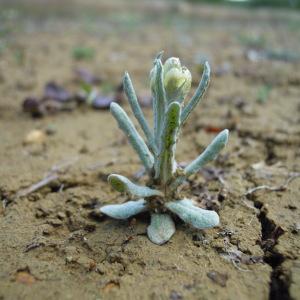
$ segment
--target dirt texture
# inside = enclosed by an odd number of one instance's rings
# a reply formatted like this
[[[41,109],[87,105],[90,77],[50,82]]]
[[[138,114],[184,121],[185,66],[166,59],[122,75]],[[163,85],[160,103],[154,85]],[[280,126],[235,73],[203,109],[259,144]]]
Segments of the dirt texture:
[[[0,20],[7,30],[0,38],[5,46],[0,55],[0,200],[0,299],[246,299],[300,299],[300,203],[299,199],[300,183],[300,61],[294,56],[252,57],[267,49],[300,53],[300,14],[290,11],[247,10],[167,2],[133,2],[75,1],[63,3],[48,1],[31,6],[7,4],[2,7],[5,16]],[[192,72],[196,86],[201,77],[199,63],[204,57],[209,59],[212,69],[212,78],[208,92],[183,129],[178,147],[177,161],[187,163],[198,155],[220,130],[227,128],[231,131],[228,145],[215,162],[205,168],[186,183],[183,192],[203,207],[216,210],[222,222],[218,228],[202,231],[193,229],[176,219],[176,233],[168,243],[162,246],[153,245],[145,235],[150,216],[146,213],[126,221],[113,220],[100,214],[98,208],[103,204],[124,202],[127,198],[112,190],[106,180],[109,173],[118,173],[133,178],[142,169],[139,160],[108,111],[84,107],[35,119],[22,111],[22,101],[28,96],[41,94],[45,83],[55,81],[74,93],[80,88],[74,79],[74,68],[85,68],[102,77],[104,81],[118,85],[125,70],[129,71],[137,91],[145,94],[153,58],[162,48],[167,56],[178,56]],[[95,49],[95,57],[76,61],[71,50],[82,45]],[[31,141],[27,134],[37,129],[42,134]],[[145,107],[145,115],[150,119],[152,109]],[[121,105],[132,115],[126,101]]]

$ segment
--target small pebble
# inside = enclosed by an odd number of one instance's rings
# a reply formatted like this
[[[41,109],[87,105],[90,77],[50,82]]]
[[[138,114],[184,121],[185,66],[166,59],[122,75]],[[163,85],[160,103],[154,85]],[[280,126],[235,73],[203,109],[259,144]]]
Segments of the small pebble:
[[[90,153],[89,152],[89,150],[87,146],[85,144],[84,147],[83,145],[79,151],[79,153],[84,154]]]
[[[41,227],[43,235],[49,235],[54,232],[52,231],[54,230],[52,226],[48,224],[44,224],[42,225],[41,226]]]
[[[66,216],[64,212],[58,212],[57,215],[57,217],[61,220],[65,219]]]
[[[37,129],[33,129],[35,130],[30,131],[26,136],[24,140],[24,144],[26,145],[33,144],[41,144],[45,142],[46,138],[46,137],[45,133],[41,130]]]
[[[48,220],[48,223],[55,227],[62,226],[63,224],[63,222],[59,219],[52,219]]]
[[[57,130],[54,124],[50,124],[46,127],[45,132],[47,135],[54,135],[57,131]]]

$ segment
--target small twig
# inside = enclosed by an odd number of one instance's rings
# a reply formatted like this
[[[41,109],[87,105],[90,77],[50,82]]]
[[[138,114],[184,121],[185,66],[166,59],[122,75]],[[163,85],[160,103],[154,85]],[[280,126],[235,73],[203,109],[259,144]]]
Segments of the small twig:
[[[87,169],[93,171],[97,169],[113,165],[116,161],[117,160],[113,159],[107,162],[98,162],[91,164],[87,166]]]
[[[279,191],[283,191],[287,189],[289,183],[293,181],[296,178],[300,177],[300,173],[291,173],[290,177],[288,177],[286,181],[282,184],[278,186],[273,186],[263,185],[252,188],[248,190],[244,193],[244,196],[246,196],[250,195],[259,190]]]
[[[3,199],[2,202],[3,210],[5,210],[7,205],[8,201],[7,199]]]
[[[43,242],[33,242],[29,244],[28,244],[24,250],[24,253],[28,252],[32,250],[45,245]]]
[[[223,176],[221,175],[217,175],[217,178],[221,184],[225,187],[228,187],[228,185],[226,181],[225,181]]]
[[[58,193],[62,193],[64,188],[64,184],[61,184],[59,188]]]
[[[59,178],[58,172],[69,167],[77,162],[79,158],[75,157],[69,160],[65,160],[60,163],[53,166],[51,168],[44,178],[38,182],[32,185],[27,188],[22,189],[15,194],[14,198],[24,197],[46,186],[53,181]],[[60,187],[59,192],[62,192],[64,186],[63,183]]]
[[[249,200],[245,199],[242,200],[242,201],[245,206],[251,209],[255,212],[257,212],[255,213],[259,212],[259,208],[258,210],[253,204],[252,202],[250,205]]]
[[[248,269],[244,269],[238,266],[238,265],[234,259],[232,257],[231,261],[234,267],[238,269],[240,271],[247,272],[251,271]]]
[[[254,213],[249,223],[248,222],[248,226],[250,226],[253,220],[256,215]]]
[[[51,168],[47,175],[48,175],[55,173],[76,163],[79,159],[79,157],[74,157],[68,160],[64,160],[60,162],[62,163],[59,163],[51,167]],[[45,176],[47,177],[49,176]]]
[[[17,198],[21,197],[26,196],[46,186],[51,182],[59,178],[57,174],[53,174],[32,185],[28,188],[23,189],[18,192],[15,197],[16,198]]]

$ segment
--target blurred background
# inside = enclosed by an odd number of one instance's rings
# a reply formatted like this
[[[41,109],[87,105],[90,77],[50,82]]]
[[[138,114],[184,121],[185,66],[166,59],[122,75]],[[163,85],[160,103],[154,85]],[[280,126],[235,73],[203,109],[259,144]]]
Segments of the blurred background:
[[[108,110],[111,102],[116,101],[126,106],[121,81],[126,69],[130,73],[141,103],[150,119],[151,97],[148,85],[148,77],[154,57],[163,49],[165,57],[176,56],[191,70],[193,77],[192,93],[201,78],[203,62],[208,60],[212,70],[212,81],[203,107],[207,114],[200,119],[195,115],[192,131],[205,128],[210,132],[217,132],[225,127],[234,130],[248,130],[250,136],[255,130],[264,134],[283,130],[287,136],[294,126],[297,132],[300,71],[300,13],[298,0],[202,1],[198,0],[178,1],[116,0],[112,1],[96,0],[32,0],[22,1],[0,0],[0,116],[4,127],[15,134],[6,136],[7,143],[12,145],[17,141],[22,141],[31,128],[42,128],[42,132],[56,128],[54,139],[74,134],[73,139],[77,140],[78,132],[85,122],[89,122],[91,128],[99,128],[99,115],[104,120],[108,120],[107,126],[115,126],[111,117],[102,111]],[[92,137],[87,141],[83,139],[80,149],[70,149],[64,143],[43,148],[53,160],[62,156],[65,150],[77,152],[94,141]],[[276,155],[268,153],[264,154],[268,163],[276,162]],[[196,110],[201,114],[201,106]],[[287,160],[291,165],[294,160]]]
[[[196,82],[201,74],[201,65],[206,59],[211,63],[214,76],[234,75],[230,78],[231,83],[238,77],[262,77],[266,66],[273,69],[267,74],[273,78],[261,80],[251,92],[253,97],[263,101],[270,93],[279,76],[283,77],[281,65],[290,65],[300,60],[299,53],[300,20],[299,16],[300,0],[220,0],[202,1],[198,0],[180,1],[144,1],[131,0],[127,1],[79,0],[53,1],[41,0],[18,1],[1,0],[0,25],[0,74],[3,82],[7,76],[15,80],[19,89],[10,91],[17,104],[23,97],[22,89],[42,90],[47,82],[55,80],[65,84],[71,84],[70,77],[95,76],[103,87],[96,86],[106,95],[114,92],[120,82],[124,70],[129,70],[138,78],[137,83],[142,90],[141,95],[145,94],[143,90],[147,87],[148,71],[157,52],[163,49],[167,56],[179,56],[191,70]],[[71,92],[77,93],[84,89],[86,94],[91,87],[81,85]],[[14,71],[12,77],[5,74],[8,68]],[[229,88],[236,88],[235,84],[229,84]],[[254,73],[252,69],[256,68],[256,75],[248,73]]]

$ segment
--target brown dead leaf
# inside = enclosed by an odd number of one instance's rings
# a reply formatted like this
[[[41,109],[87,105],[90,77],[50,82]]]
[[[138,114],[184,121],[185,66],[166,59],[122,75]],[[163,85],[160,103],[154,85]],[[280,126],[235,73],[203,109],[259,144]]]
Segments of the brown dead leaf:
[[[30,285],[31,285],[36,282],[36,278],[28,272],[26,271],[20,271],[16,273],[15,281],[23,284]]]
[[[112,289],[116,288],[120,288],[120,284],[119,283],[114,281],[111,281],[109,282],[104,286],[102,290],[104,291],[102,292],[108,292]]]
[[[207,126],[203,129],[208,133],[218,133],[222,131],[223,129],[223,128],[211,126]]]

